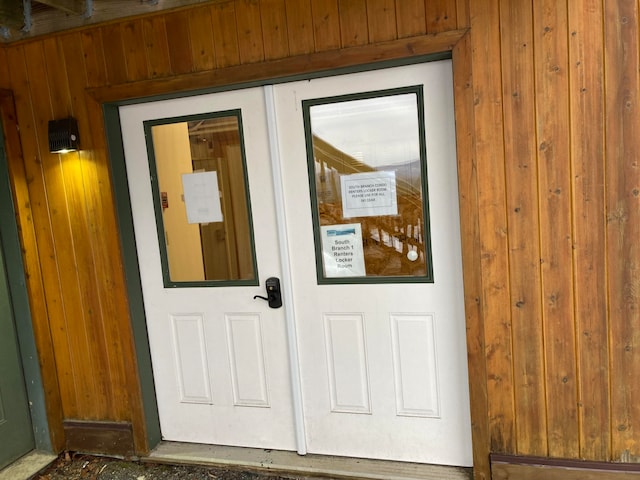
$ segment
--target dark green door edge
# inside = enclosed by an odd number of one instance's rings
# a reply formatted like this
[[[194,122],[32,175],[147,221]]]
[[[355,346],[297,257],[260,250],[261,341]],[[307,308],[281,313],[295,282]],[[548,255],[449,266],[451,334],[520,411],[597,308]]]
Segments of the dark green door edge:
[[[0,210],[0,247],[4,254],[10,298],[13,308],[25,382],[29,404],[35,444],[35,449],[47,452],[53,452],[46,410],[44,391],[32,322],[28,295],[22,258],[22,253],[16,221],[6,156],[4,147],[5,141],[2,127],[0,124],[0,205],[4,205]]]
[[[161,434],[146,322],[131,208],[119,113],[118,108],[125,105],[210,93],[316,78],[447,59],[451,59],[451,52],[443,52],[435,54],[415,56],[402,59],[388,60],[338,69],[307,73],[264,81],[256,81],[202,90],[178,92],[171,94],[109,102],[102,105],[106,135],[108,155],[110,160],[112,181],[124,266],[131,322],[138,367],[149,447],[153,448],[161,442]]]
[[[150,348],[148,340],[141,282],[131,208],[119,113],[117,104],[104,104],[103,109],[108,149],[111,166],[112,183],[114,192],[125,274],[130,316],[138,368],[138,373],[141,389],[147,436],[150,450],[161,442],[161,434],[151,360]]]

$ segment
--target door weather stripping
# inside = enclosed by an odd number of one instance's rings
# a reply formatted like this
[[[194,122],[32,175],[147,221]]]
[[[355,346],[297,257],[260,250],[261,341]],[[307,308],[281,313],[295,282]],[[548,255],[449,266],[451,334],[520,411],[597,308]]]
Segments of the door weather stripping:
[[[285,212],[285,205],[282,178],[282,169],[280,151],[278,142],[277,119],[273,85],[263,86],[264,92],[271,162],[276,211],[276,219],[281,255],[282,285],[281,285],[287,334],[289,357],[291,386],[294,412],[295,432],[298,454],[303,455],[307,454],[303,409],[301,379],[299,367],[299,358],[293,301],[292,272],[290,262],[290,252],[287,234],[288,230]]]

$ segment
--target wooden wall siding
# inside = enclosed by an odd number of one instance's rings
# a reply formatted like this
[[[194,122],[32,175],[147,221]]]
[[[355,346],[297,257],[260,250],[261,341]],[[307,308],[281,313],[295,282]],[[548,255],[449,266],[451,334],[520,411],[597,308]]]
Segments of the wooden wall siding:
[[[607,206],[607,264],[611,349],[611,429],[616,432],[612,439],[611,450],[617,455],[619,451],[626,460],[638,461],[640,446],[640,429],[637,425],[640,414],[640,404],[638,400],[637,381],[640,376],[640,358],[637,351],[640,340],[639,318],[640,314],[640,249],[638,243],[640,236],[640,116],[638,101],[640,92],[638,30],[638,2],[605,2],[604,14],[605,94],[607,100],[605,112],[605,142],[607,153],[604,175],[607,180],[606,202]]]
[[[515,413],[513,381],[511,315],[511,302],[509,290],[509,257],[506,210],[504,133],[500,38],[500,10],[498,0],[490,0],[481,5],[470,1],[473,83],[475,98],[474,118],[475,150],[478,177],[479,233],[481,248],[482,295],[486,360],[490,449],[494,452],[516,452]]]
[[[538,167],[539,197],[540,221],[540,242],[543,333],[546,395],[545,400],[546,407],[548,456],[561,458],[580,458],[579,425],[577,415],[577,367],[575,359],[576,341],[575,337],[572,251],[571,180],[569,132],[568,31],[566,5],[555,0],[545,0],[533,11],[535,80],[537,95],[535,99],[536,121],[535,131]]]
[[[128,319],[101,110],[98,103],[87,99],[87,88],[113,100],[178,89],[202,88],[209,82],[256,80],[267,71],[274,75],[308,72],[313,59],[372,59],[371,51],[398,53],[398,41],[409,56],[416,45],[445,40],[457,30],[471,29],[454,49],[454,59],[465,276],[474,438],[478,476],[488,472],[488,452],[597,460],[636,460],[640,457],[639,404],[640,351],[640,252],[637,245],[640,221],[638,2],[631,0],[480,0],[230,0],[213,2],[163,14],[134,18],[0,48],[0,88],[11,89],[15,95],[23,161],[12,165],[24,245],[27,269],[40,269],[28,278],[42,358],[54,359],[63,418],[133,421],[139,448],[144,442]],[[62,156],[48,154],[46,147],[47,120],[71,114],[79,118],[83,153]]]
[[[502,68],[502,84],[505,156],[506,219],[507,223],[509,255],[508,259],[509,297],[512,343],[513,382],[516,422],[515,439],[518,451],[524,451],[534,455],[547,455],[547,437],[540,434],[546,430],[546,411],[543,354],[544,350],[542,329],[538,320],[541,316],[540,255],[538,208],[538,175],[535,132],[533,40],[533,7],[522,2],[500,2],[500,15],[502,63],[510,68]]]
[[[638,435],[629,432],[632,417],[638,419],[631,396],[638,391],[630,377],[637,374],[638,358],[632,343],[640,325],[636,308],[638,293],[637,251],[628,242],[629,232],[637,232],[637,166],[630,130],[636,125],[637,93],[637,2],[528,2],[470,2],[472,41],[475,55],[473,69],[476,100],[475,125],[480,210],[480,240],[482,245],[485,335],[487,353],[488,415],[492,451],[607,460],[637,456]],[[611,84],[605,82],[604,71],[610,74]]]
[[[5,132],[5,152],[10,168],[14,205],[22,205],[21,209],[16,209],[17,222],[20,227],[20,234],[23,245],[35,246],[38,242],[34,224],[27,183],[19,134],[18,135],[14,97],[5,87],[9,85],[8,70],[0,68],[0,77],[7,81],[0,84],[0,118],[2,125],[10,127]],[[55,351],[50,343],[39,344],[39,357],[46,401],[47,416],[50,421],[51,444],[54,449],[61,449],[64,444],[62,429],[62,408],[60,390],[55,362]],[[24,265],[28,286],[31,314],[40,318],[47,318],[47,304],[37,250],[34,248],[24,249]],[[44,322],[34,322],[35,337],[49,338],[49,326]],[[0,65],[6,65],[3,61],[5,51],[0,51]]]
[[[478,168],[480,228],[490,443],[492,451],[598,460],[637,459],[639,438],[631,423],[638,420],[637,394],[638,352],[634,347],[639,331],[637,248],[629,243],[638,229],[638,193],[637,140],[630,140],[637,127],[638,63],[638,3],[621,1],[523,2],[470,2],[475,98],[475,131]]]
[[[600,460],[611,458],[611,436],[602,434],[611,430],[610,411],[609,327],[606,298],[606,214],[604,165],[605,161],[604,124],[603,16],[602,3],[591,0],[569,1],[569,92],[571,120],[569,133],[572,147],[571,157],[573,200],[573,217],[574,273],[577,352],[578,369],[580,376],[578,384],[578,414],[580,426],[580,454],[587,458]]]
[[[470,378],[478,378],[483,380],[469,382],[471,403],[470,408],[472,425],[474,476],[478,480],[488,478],[490,469],[489,460],[489,431],[487,393],[486,348],[484,338],[483,305],[482,298],[483,292],[481,270],[481,250],[479,241],[477,167],[474,145],[475,120],[473,113],[475,101],[473,86],[472,61],[472,53],[470,35],[465,35],[458,43],[453,51],[454,59],[454,89],[457,142],[457,156],[466,160],[458,163],[458,169],[460,212],[460,223],[465,226],[461,231],[463,273],[465,314],[467,329],[467,342],[468,360]]]
[[[126,419],[140,409],[135,405],[136,379],[131,377],[132,352],[119,260],[118,238],[105,234],[116,229],[109,179],[103,148],[101,167],[93,156],[91,134],[80,139],[88,149],[80,154],[54,155],[47,153],[47,118],[57,118],[73,113],[79,118],[81,131],[91,132],[83,94],[86,83],[82,75],[67,75],[67,71],[76,72],[83,57],[79,42],[63,37],[28,44],[7,51],[10,87],[14,91],[23,149],[24,177],[13,171],[14,185],[26,180],[29,198],[16,199],[21,211],[20,225],[22,232],[32,217],[36,232],[36,239],[23,238],[26,257],[38,254],[47,310],[39,309],[34,315],[40,352],[53,348],[54,357],[46,369],[56,366],[62,412],[51,418]],[[32,292],[40,286],[38,276],[29,274],[29,288]],[[58,424],[51,427],[58,432],[62,426]]]

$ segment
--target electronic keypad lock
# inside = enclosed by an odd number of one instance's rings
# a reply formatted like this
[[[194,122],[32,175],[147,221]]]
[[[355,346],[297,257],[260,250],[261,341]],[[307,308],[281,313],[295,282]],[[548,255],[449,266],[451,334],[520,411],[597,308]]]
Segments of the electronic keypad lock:
[[[253,297],[254,299],[259,298],[268,301],[269,307],[272,308],[278,308],[282,306],[282,300],[281,295],[280,282],[278,278],[275,277],[271,277],[266,280],[267,297],[256,295]]]

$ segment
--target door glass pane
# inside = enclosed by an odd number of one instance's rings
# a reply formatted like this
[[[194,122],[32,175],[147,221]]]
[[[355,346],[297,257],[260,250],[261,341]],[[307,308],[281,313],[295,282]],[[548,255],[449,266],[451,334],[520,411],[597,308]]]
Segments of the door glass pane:
[[[243,143],[240,111],[218,113],[145,122],[145,128],[153,181],[154,199],[165,286],[188,286],[224,284],[251,285],[257,284],[256,267]]]
[[[304,101],[303,106],[315,236],[318,276],[318,283],[432,282],[432,272],[426,177],[427,170],[424,134],[423,92],[421,86],[400,89]]]

